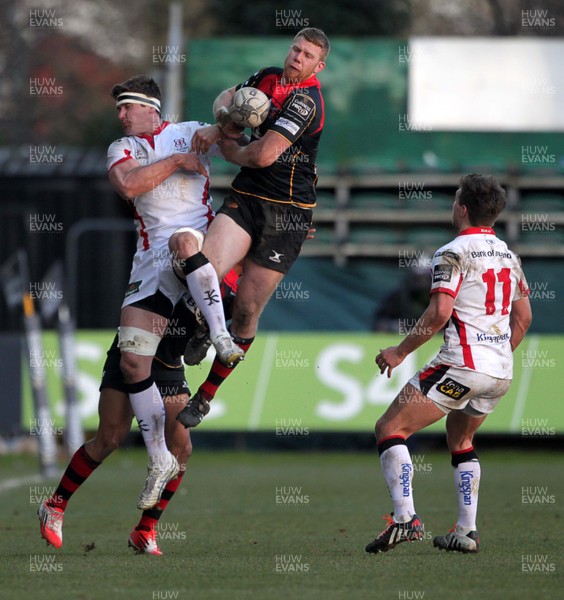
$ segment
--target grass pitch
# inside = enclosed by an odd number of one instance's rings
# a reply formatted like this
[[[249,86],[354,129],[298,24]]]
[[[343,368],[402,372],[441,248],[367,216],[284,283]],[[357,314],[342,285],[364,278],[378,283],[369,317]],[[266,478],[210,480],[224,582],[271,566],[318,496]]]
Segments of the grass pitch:
[[[561,454],[485,451],[481,453],[482,475],[479,522],[482,549],[478,555],[445,554],[432,547],[432,536],[447,533],[457,518],[449,453],[414,453],[415,474],[414,489],[417,510],[426,526],[426,541],[401,545],[386,554],[368,555],[363,549],[386,525],[381,516],[392,509],[376,455],[360,454],[194,452],[184,482],[159,523],[159,541],[164,557],[136,556],[127,547],[127,538],[140,513],[134,506],[145,475],[145,451],[132,448],[114,453],[72,497],[65,515],[63,549],[48,548],[40,537],[36,514],[38,497],[53,491],[56,481],[24,483],[1,493],[0,598],[81,599],[270,599],[472,599],[561,598],[564,587],[562,551],[564,483]],[[1,457],[0,462],[1,480],[26,477],[37,471],[33,458]]]

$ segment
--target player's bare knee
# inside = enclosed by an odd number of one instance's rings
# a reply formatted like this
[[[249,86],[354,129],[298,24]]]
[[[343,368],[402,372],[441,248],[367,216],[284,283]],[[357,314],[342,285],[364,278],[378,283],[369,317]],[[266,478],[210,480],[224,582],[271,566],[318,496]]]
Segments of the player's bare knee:
[[[121,446],[121,445],[125,440],[126,436],[118,432],[113,432],[105,437],[102,441],[104,447],[109,454],[111,453]]]
[[[178,252],[180,245],[180,240],[181,234],[177,233],[173,233],[170,237],[168,241],[168,246],[170,251],[173,255],[177,252]]]
[[[187,228],[174,233],[169,239],[169,249],[174,271],[179,277],[184,278],[187,274],[186,268],[189,260],[198,255],[202,247],[203,235],[201,232]]]
[[[120,368],[125,381],[130,382],[135,381],[137,374],[139,371],[141,364],[139,356],[133,353],[129,352],[122,352],[120,360]]]
[[[181,261],[194,255],[201,251],[204,239],[202,232],[188,227],[184,227],[174,232],[170,237],[168,242],[169,250],[172,256],[175,261]]]
[[[169,249],[173,258],[180,260],[187,258],[199,252],[198,241],[192,234],[185,232],[173,234],[169,240]]]

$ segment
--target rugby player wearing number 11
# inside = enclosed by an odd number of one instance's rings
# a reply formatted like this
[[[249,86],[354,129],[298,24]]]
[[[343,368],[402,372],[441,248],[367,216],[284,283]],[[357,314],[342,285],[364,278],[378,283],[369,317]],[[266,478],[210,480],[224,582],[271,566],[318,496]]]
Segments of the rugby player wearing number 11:
[[[470,174],[461,178],[452,209],[453,224],[458,230],[458,236],[435,253],[432,263],[432,276],[429,306],[410,332],[399,345],[380,350],[375,360],[381,372],[389,375],[411,353],[445,327],[444,342],[437,357],[411,378],[376,424],[375,431],[383,474],[392,499],[394,510],[384,531],[365,548],[370,553],[386,552],[402,542],[424,539],[424,526],[415,512],[412,490],[413,466],[406,442],[409,436],[446,416],[447,443],[451,454],[458,508],[457,524],[448,534],[434,538],[433,544],[440,550],[474,553],[480,549],[476,521],[481,466],[473,446],[473,435],[511,386],[513,362],[512,353],[523,339],[532,319],[528,288],[519,258],[496,236],[492,226],[506,204],[505,193],[494,177]]]

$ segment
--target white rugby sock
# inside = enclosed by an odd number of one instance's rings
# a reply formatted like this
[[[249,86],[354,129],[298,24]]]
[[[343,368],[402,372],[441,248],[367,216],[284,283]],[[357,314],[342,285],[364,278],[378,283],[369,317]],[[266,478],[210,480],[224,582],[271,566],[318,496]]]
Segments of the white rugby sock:
[[[412,487],[413,467],[409,451],[406,445],[402,443],[390,447],[382,452],[380,456],[380,460],[384,477],[392,499],[394,510],[394,520],[397,522],[406,522],[410,521],[415,513],[412,491]]]
[[[476,521],[478,502],[478,498],[481,469],[478,459],[473,459],[469,461],[461,463],[454,469],[454,479],[458,508],[457,532],[465,534],[476,529]]]
[[[147,449],[150,456],[161,456],[169,453],[165,441],[165,407],[160,393],[154,381],[152,385],[145,390],[129,394],[130,401]]]
[[[185,275],[188,287],[193,298],[207,321],[210,331],[210,338],[214,341],[220,333],[224,333],[227,329],[222,302],[220,286],[216,272],[211,263],[207,262]]]

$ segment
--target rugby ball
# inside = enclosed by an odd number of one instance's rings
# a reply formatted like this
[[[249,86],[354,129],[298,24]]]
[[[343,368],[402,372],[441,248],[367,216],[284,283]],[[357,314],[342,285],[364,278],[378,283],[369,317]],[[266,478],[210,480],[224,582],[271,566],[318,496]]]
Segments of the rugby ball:
[[[240,126],[244,127],[255,128],[261,125],[267,117],[270,107],[270,99],[262,91],[252,87],[243,87],[236,91],[234,95],[232,104],[229,109],[229,113],[233,122]]]

